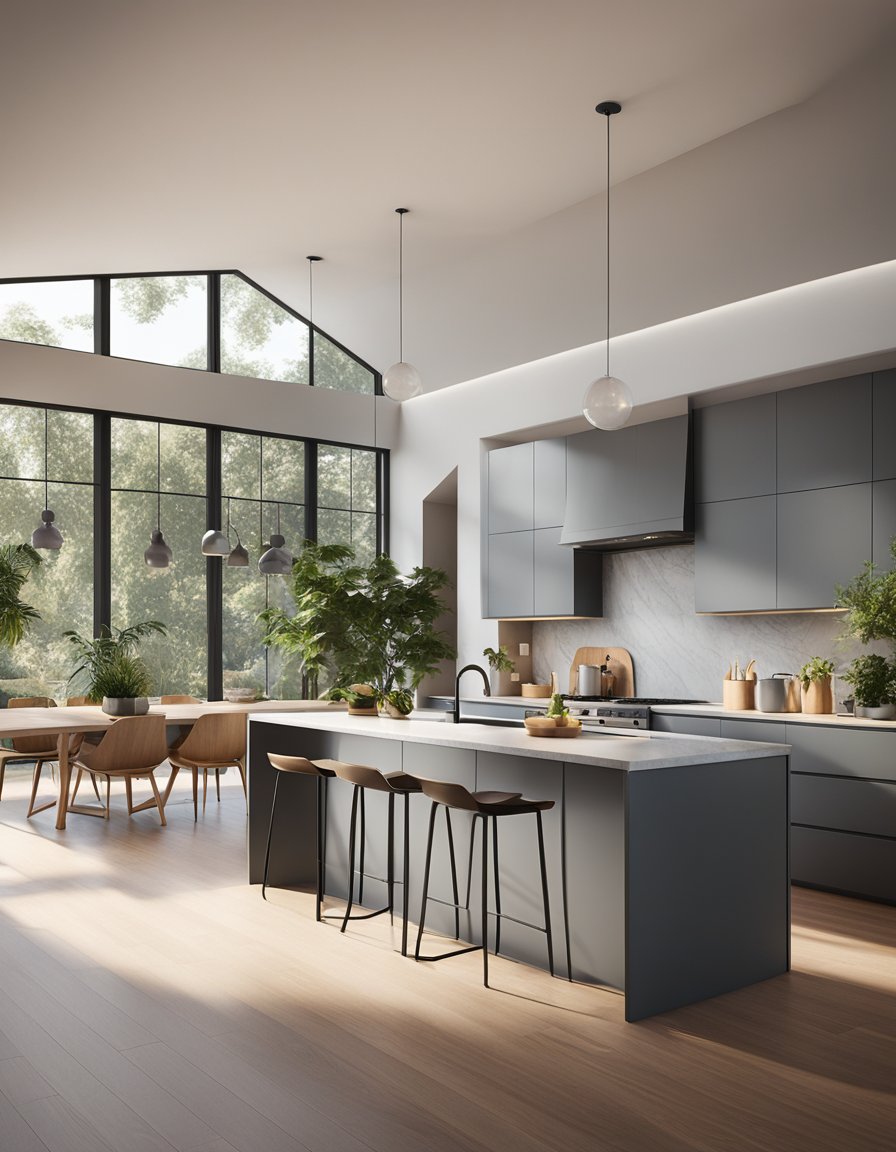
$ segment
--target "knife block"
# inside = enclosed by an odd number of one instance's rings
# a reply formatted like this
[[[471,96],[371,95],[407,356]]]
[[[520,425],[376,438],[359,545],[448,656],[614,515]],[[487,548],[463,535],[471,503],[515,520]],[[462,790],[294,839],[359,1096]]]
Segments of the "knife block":
[[[723,708],[730,710],[755,710],[755,680],[723,680]]]

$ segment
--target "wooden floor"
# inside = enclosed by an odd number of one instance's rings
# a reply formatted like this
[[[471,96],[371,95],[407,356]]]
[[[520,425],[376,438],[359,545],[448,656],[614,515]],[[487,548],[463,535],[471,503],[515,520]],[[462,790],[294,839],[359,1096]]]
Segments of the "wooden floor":
[[[494,961],[494,991],[482,989],[478,953],[436,965],[417,965],[394,952],[399,932],[382,919],[355,926],[345,935],[314,922],[312,896],[273,890],[269,904],[244,882],[245,809],[241,790],[232,776],[195,826],[186,781],[173,794],[165,830],[149,810],[129,820],[120,795],[111,822],[72,815],[67,832],[54,831],[52,810],[26,822],[27,776],[9,775],[0,808],[0,1130],[2,1152],[295,1152],[442,1152],[470,1150],[585,1152],[701,1149],[707,1152],[862,1152],[895,1148],[896,1123],[896,909],[800,890],[794,892],[794,971],[786,977],[639,1024],[625,1024],[619,995],[558,980],[503,959]]]

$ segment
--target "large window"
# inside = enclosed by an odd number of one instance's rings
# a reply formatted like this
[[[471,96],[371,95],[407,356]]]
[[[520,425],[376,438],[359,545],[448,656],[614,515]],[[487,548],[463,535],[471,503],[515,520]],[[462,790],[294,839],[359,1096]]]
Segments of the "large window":
[[[291,552],[297,552],[306,538],[353,544],[361,561],[370,560],[383,545],[382,454],[373,450],[201,426],[0,403],[0,437],[5,448],[0,473],[0,544],[28,542],[45,506],[45,488],[65,543],[58,552],[41,552],[42,564],[25,588],[24,598],[42,614],[18,648],[0,651],[0,690],[9,695],[64,695],[72,661],[62,632],[72,629],[88,635],[104,622],[119,627],[156,618],[168,625],[169,637],[144,644],[155,693],[184,692],[215,697],[226,687],[255,687],[274,697],[294,697],[302,690],[297,664],[263,648],[257,615],[268,605],[291,609],[289,577],[260,575],[258,557],[278,528]],[[200,542],[208,526],[222,529],[235,547],[238,538],[249,553],[249,565],[238,567],[201,555]],[[174,553],[167,569],[148,569],[143,554],[157,525]]]
[[[372,395],[381,391],[379,376],[371,367],[236,270],[204,272],[124,275],[36,281],[0,281],[0,339],[44,344],[176,366]]]

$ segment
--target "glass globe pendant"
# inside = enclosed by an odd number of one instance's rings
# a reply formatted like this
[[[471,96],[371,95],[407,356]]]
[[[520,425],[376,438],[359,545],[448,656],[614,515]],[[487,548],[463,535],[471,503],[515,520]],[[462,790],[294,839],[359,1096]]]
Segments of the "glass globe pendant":
[[[621,111],[621,105],[614,101],[604,101],[596,106],[595,111],[606,117],[607,123],[606,259],[606,373],[588,385],[583,400],[583,416],[596,428],[612,432],[624,426],[630,418],[633,406],[633,398],[630,388],[625,382],[610,374],[609,352],[610,342],[610,117]]]
[[[383,393],[396,402],[408,401],[422,392],[422,384],[420,374],[414,366],[404,361],[403,356],[403,216],[410,211],[406,208],[399,208],[395,210],[399,218],[399,361],[391,366],[383,376]]]

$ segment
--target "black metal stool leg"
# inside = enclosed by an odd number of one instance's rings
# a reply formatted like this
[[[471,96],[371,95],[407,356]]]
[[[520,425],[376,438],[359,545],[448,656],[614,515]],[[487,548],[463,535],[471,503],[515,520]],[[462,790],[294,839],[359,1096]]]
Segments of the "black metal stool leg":
[[[394,925],[394,805],[395,795],[390,792],[388,796],[387,843],[387,902],[390,919],[390,925]]]
[[[316,779],[317,825],[317,883],[315,913],[315,918],[318,923],[321,919],[321,912],[324,884],[323,861],[325,857],[325,850],[324,799],[326,788],[326,781],[319,775]]]
[[[496,920],[495,941],[494,951],[496,956],[500,952],[501,908],[500,883],[498,849],[498,819],[492,818],[493,844],[494,895]]]
[[[468,863],[468,873],[467,880],[466,897],[464,906],[465,910],[469,911],[470,905],[473,859],[474,859],[475,835],[477,825],[477,821],[474,816],[471,822],[470,835],[470,847]]]
[[[409,794],[404,792],[404,824],[403,847],[403,873],[402,928],[401,955],[407,956],[409,892]]]
[[[456,868],[454,844],[450,814],[449,808],[445,807],[447,834],[450,857],[450,862],[455,921],[455,939],[459,939],[459,897]]]
[[[353,790],[350,823],[349,842],[348,883],[347,904],[341,928],[341,932],[345,933],[353,904],[355,851],[356,841],[358,798],[359,791],[361,795],[362,815],[361,823],[362,833],[362,860],[363,858],[363,790],[358,785],[354,785]]]
[[[278,771],[275,776],[275,780],[267,841],[265,859],[262,890],[262,896],[266,901],[266,890],[268,875],[274,817],[277,798],[278,788],[280,780],[280,774]]]
[[[543,897],[545,926],[549,967],[550,974],[554,977],[554,964],[548,886],[545,857],[542,814],[540,810],[536,812],[538,838],[539,856]]]
[[[487,817],[483,815],[479,817],[483,821],[482,834],[482,885],[481,898],[482,904],[481,919],[483,965],[483,983],[485,987],[489,988],[488,975],[488,910],[487,906],[488,900],[487,892],[488,886],[488,838]]]
[[[359,860],[358,903],[363,905],[363,890],[365,867],[366,823],[365,812],[365,789],[360,788],[360,828],[361,834]],[[356,791],[358,787],[356,784]]]
[[[428,894],[433,838],[436,815],[438,804],[434,800],[431,807],[426,850],[423,883],[423,889],[421,911],[415,947],[415,960],[419,960],[420,948],[424,929]]]

